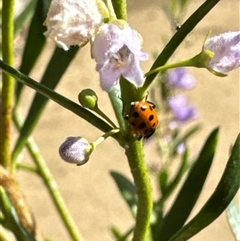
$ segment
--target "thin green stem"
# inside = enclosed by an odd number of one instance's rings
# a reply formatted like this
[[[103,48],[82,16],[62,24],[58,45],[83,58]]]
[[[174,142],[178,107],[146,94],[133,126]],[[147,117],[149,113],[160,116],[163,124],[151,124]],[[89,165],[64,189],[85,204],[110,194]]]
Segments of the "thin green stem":
[[[31,172],[37,174],[38,173],[38,169],[34,166],[27,165],[22,163],[17,163],[17,169],[19,169]]]
[[[79,231],[62,197],[57,184],[46,164],[33,138],[30,136],[27,141],[27,142],[26,146],[32,158],[38,169],[39,174],[43,180],[48,191],[63,222],[73,241],[79,241],[83,240]],[[16,127],[20,130],[23,120],[22,122],[21,118],[19,114],[14,116],[14,120]]]
[[[196,26],[210,11],[220,0],[206,0],[187,20],[176,33],[171,39],[157,58],[151,68],[151,70],[155,69],[165,64],[185,38]],[[141,87],[142,91],[145,92],[149,87],[153,81],[157,74],[157,73],[153,74],[152,74],[147,77],[143,87]]]
[[[89,122],[91,124],[104,132],[109,132],[112,128],[109,124],[104,121],[91,112],[72,101],[61,95],[49,88],[37,82],[5,63],[1,60],[0,61],[0,68],[1,68],[6,72],[22,83],[30,87],[35,90],[39,93],[48,98],[54,101],[65,108],[71,111],[82,118]],[[118,139],[119,136],[115,135],[114,136],[115,139]]]
[[[109,123],[113,128],[117,128],[117,127],[113,121],[103,112],[98,108],[96,108],[94,109],[95,113],[97,113],[99,115]]]
[[[149,75],[163,71],[165,71],[169,69],[181,67],[192,66],[194,66],[192,61],[191,60],[193,59],[189,59],[185,60],[178,62],[165,65],[159,67],[155,69],[151,70],[145,74],[145,76],[149,76]]]
[[[121,130],[117,129],[112,129],[111,131],[106,133],[102,136],[92,143],[91,144],[94,149],[99,145],[110,136],[111,136],[119,132]]]
[[[118,19],[122,19],[127,21],[127,5],[126,0],[112,0],[112,4],[115,11],[116,15]]]
[[[14,103],[14,79],[10,76],[2,72],[2,105],[0,129],[0,158],[1,162],[4,167],[10,167],[11,163],[11,148],[10,150],[11,142],[11,129],[12,111]],[[2,48],[3,58],[6,63],[13,65],[14,63],[14,4],[14,0],[3,0],[2,11]]]
[[[133,241],[144,241],[148,234],[148,230],[150,223],[150,219],[152,211],[153,202],[152,197],[152,189],[149,175],[146,163],[144,157],[143,146],[143,142],[139,141],[132,137],[127,144],[126,149],[126,154],[128,161],[134,180],[137,189],[138,199],[138,206],[136,220],[136,225],[134,230],[134,234]]]

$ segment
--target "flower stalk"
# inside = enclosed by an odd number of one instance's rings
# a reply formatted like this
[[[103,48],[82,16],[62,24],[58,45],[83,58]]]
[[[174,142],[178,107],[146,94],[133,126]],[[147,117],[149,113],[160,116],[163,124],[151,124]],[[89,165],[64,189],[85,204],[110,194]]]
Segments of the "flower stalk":
[[[91,143],[92,148],[94,149],[99,145],[106,139],[110,136],[111,136],[119,132],[121,130],[117,129],[112,129],[112,130],[106,133],[99,138],[95,141]]]

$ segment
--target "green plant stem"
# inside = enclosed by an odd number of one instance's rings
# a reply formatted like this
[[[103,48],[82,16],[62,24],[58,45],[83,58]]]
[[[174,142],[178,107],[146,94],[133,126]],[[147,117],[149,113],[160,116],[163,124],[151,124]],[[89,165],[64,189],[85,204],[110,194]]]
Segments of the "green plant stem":
[[[178,62],[169,64],[161,66],[155,69],[151,70],[145,74],[146,77],[152,74],[157,73],[163,71],[165,71],[169,69],[181,67],[192,66],[194,66],[192,59],[195,59],[193,58],[185,60]]]
[[[14,79],[10,76],[2,72],[2,104],[0,130],[0,158],[1,162],[4,167],[10,167],[11,163],[11,152],[10,148],[11,144],[11,126],[12,112],[14,100]],[[14,63],[14,43],[13,45],[14,39],[14,0],[3,0],[2,11],[2,48],[3,58],[6,63],[13,65]]]
[[[96,113],[108,122],[113,128],[117,128],[117,127],[113,121],[103,112],[98,108],[96,108],[94,109],[95,113]]]
[[[35,174],[38,174],[38,169],[34,166],[27,165],[22,163],[17,163],[17,169],[19,169],[31,172]]]
[[[211,10],[220,0],[206,0],[187,20],[176,33],[171,39],[160,54],[159,55],[153,64],[150,70],[156,69],[157,68],[165,64],[185,38],[196,26]],[[143,87],[141,87],[143,93],[144,92],[149,88],[149,87],[153,81],[157,74],[158,73],[155,73],[148,76],[147,77]]]
[[[33,138],[30,136],[27,141],[26,146],[32,158],[38,169],[39,174],[43,180],[47,189],[64,224],[67,230],[73,241],[82,241],[83,239],[80,234],[78,229],[62,197],[57,184],[46,164]],[[18,114],[14,116],[14,120],[16,127],[20,130],[21,127],[23,122]]]
[[[65,108],[71,111],[82,118],[89,122],[91,124],[104,132],[109,132],[112,128],[112,127],[100,118],[95,115],[91,112],[72,101],[54,91],[47,87],[35,81],[34,80],[15,69],[10,66],[1,60],[0,61],[0,68],[1,68],[10,75],[14,76],[17,80],[26,85],[30,87],[46,97],[54,101]],[[114,135],[114,138],[117,139],[118,135]]]
[[[133,241],[142,241],[146,238],[150,222],[150,218],[152,211],[152,207],[153,203],[152,198],[152,189],[149,176],[147,166],[144,157],[143,146],[143,142],[139,141],[132,137],[131,138],[125,148],[128,161],[134,180],[137,189],[138,199],[138,206],[136,218],[136,225],[134,231]]]
[[[127,20],[127,5],[126,0],[112,0],[112,4],[115,11],[116,15],[118,19],[122,19]]]

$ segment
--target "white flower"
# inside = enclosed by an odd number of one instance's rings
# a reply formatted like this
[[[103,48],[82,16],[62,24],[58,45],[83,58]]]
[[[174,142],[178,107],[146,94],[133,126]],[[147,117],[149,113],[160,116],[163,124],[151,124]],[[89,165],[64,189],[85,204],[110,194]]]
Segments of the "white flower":
[[[80,137],[68,137],[61,145],[59,148],[59,153],[62,159],[67,162],[79,165],[82,165],[88,161],[91,153],[93,149],[92,145],[85,139]]]
[[[214,53],[214,55],[211,59],[208,64],[208,68],[213,70],[219,73],[225,74],[230,71],[239,67],[240,65],[240,31],[236,31],[238,32],[227,32],[211,38],[207,39],[204,46],[204,50],[206,51],[210,51]]]
[[[50,6],[45,23],[48,29],[45,35],[55,40],[57,44],[65,50],[68,50],[70,46],[75,45],[79,45],[89,40],[92,36],[102,21],[102,17],[98,10],[97,5],[95,0],[53,0]]]
[[[92,46],[92,52],[93,56],[97,63],[96,69],[100,74],[100,81],[102,89],[106,91],[110,91],[118,82],[121,75],[137,87],[142,85],[144,81],[144,76],[142,71],[140,67],[140,61],[147,60],[149,56],[141,51],[141,40],[139,34],[128,25],[120,26],[113,24],[104,24],[100,29],[98,34],[96,36]]]

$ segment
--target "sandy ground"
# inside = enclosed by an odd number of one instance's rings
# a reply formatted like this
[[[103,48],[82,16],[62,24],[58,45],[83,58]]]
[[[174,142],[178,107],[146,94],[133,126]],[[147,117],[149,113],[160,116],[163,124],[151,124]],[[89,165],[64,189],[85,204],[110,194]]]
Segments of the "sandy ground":
[[[67,136],[76,136],[80,135],[92,141],[98,138],[102,133],[81,119],[51,101],[47,107],[34,133],[34,137],[56,180],[68,206],[85,240],[92,241],[102,240],[107,241],[113,240],[109,228],[114,224],[122,230],[127,230],[133,222],[132,218],[125,203],[121,198],[109,174],[109,170],[116,170],[131,178],[129,167],[123,151],[113,139],[108,139],[93,153],[89,162],[80,168],[62,161],[58,155],[58,147]],[[210,131],[217,126],[221,127],[218,151],[202,194],[191,216],[197,213],[215,188],[223,171],[228,157],[229,147],[234,141],[239,130],[239,70],[234,70],[228,77],[220,78],[214,76],[205,70],[191,68],[190,72],[197,78],[197,87],[189,93],[190,98],[196,105],[201,115],[201,122],[203,127],[191,144],[193,154],[199,150],[204,140]],[[204,39],[208,32],[212,29],[212,35],[231,30],[239,30],[239,0],[222,0],[197,27],[177,51],[174,58],[178,60],[192,56],[199,52]],[[171,36],[171,28],[159,6],[159,1],[140,1],[134,0],[129,3],[129,21],[132,27],[139,31],[144,39],[144,50],[149,53],[163,50],[163,37],[167,38]],[[28,173],[20,172],[18,178],[24,191],[28,201],[45,236],[53,240],[66,241],[70,240],[46,191],[40,179]],[[114,120],[114,116],[106,93],[99,88],[98,75],[94,70],[95,62],[89,58],[89,49],[87,46],[79,53],[66,73],[57,89],[62,94],[77,102],[78,93],[84,88],[92,88],[99,94],[99,106]],[[190,240],[197,241],[235,241],[226,218],[225,212],[215,222]],[[40,79],[54,45],[50,40],[49,46],[40,59],[31,76],[35,79]],[[147,162],[151,162],[158,157],[149,145],[146,149]],[[26,108],[34,92],[27,87],[24,100]],[[191,10],[187,13],[186,18],[204,1],[195,0],[191,6]],[[151,65],[152,61],[150,60],[142,65],[146,72]],[[29,155],[25,155],[26,161]]]

